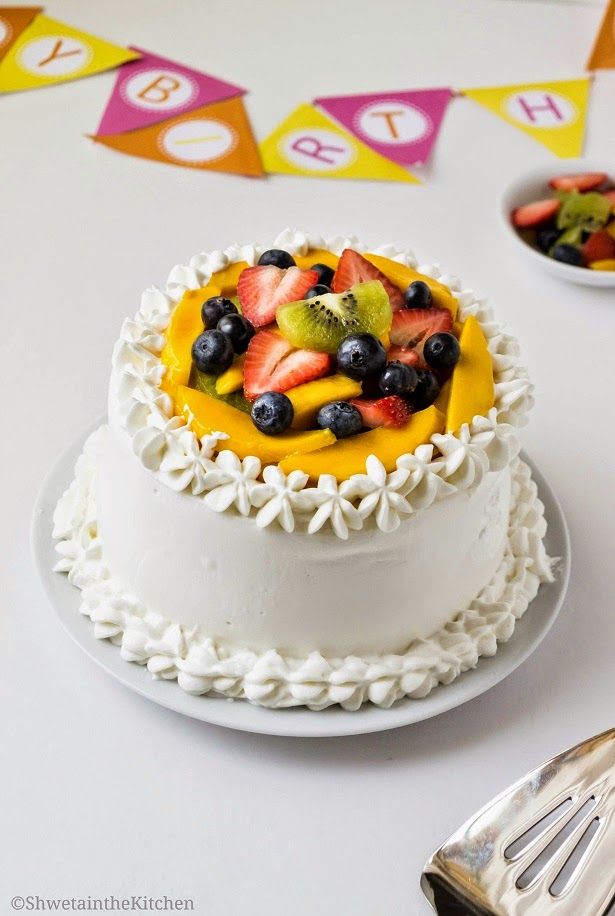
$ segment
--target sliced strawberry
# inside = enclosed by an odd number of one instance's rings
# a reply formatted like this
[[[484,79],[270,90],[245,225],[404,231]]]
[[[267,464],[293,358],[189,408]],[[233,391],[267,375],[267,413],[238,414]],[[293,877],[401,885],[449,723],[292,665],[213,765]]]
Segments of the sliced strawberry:
[[[375,400],[354,399],[350,401],[360,412],[365,426],[371,429],[382,426],[387,427],[403,426],[408,420],[412,411],[409,404],[402,398],[398,396],[389,396]]]
[[[387,353],[387,358],[389,362],[398,361],[416,368],[424,368],[423,361],[416,350],[412,349],[408,349],[398,346],[392,346]]]
[[[602,196],[606,197],[611,203],[612,207],[612,211],[615,212],[615,189],[611,189],[604,192],[602,192]]]
[[[555,189],[567,191],[577,190],[583,192],[592,190],[600,186],[606,180],[607,176],[605,173],[579,173],[581,174],[564,175],[553,178],[549,181],[549,185]]]
[[[558,211],[561,202],[554,198],[539,200],[517,208],[512,213],[512,220],[515,226],[522,228],[530,228],[541,224],[551,219]]]
[[[587,240],[581,247],[581,251],[585,265],[597,261],[615,258],[615,240],[607,230],[600,230],[592,233]]]
[[[264,330],[256,334],[249,343],[244,364],[244,391],[246,398],[253,400],[267,391],[284,392],[298,385],[321,377],[327,374],[331,367],[331,358],[328,354],[293,348],[291,344],[276,332],[271,330]]]
[[[237,291],[244,316],[248,318],[255,327],[261,327],[274,321],[277,307],[282,304],[303,299],[310,287],[318,283],[318,272],[311,270],[302,270],[296,267],[283,269],[270,265],[246,268],[239,276]]]
[[[394,284],[379,270],[359,253],[352,249],[345,249],[340,258],[331,286],[333,292],[338,293],[345,291],[355,284],[379,279],[388,294],[391,307],[394,312],[402,308],[404,304],[404,299],[401,290]]]
[[[390,361],[395,359],[425,370],[428,366],[423,357],[423,346],[426,340],[433,334],[439,332],[450,332],[453,322],[451,313],[447,309],[431,308],[429,309],[405,309],[394,314],[390,333],[390,341],[393,346],[387,355]],[[415,352],[415,357],[410,357],[410,352]]]

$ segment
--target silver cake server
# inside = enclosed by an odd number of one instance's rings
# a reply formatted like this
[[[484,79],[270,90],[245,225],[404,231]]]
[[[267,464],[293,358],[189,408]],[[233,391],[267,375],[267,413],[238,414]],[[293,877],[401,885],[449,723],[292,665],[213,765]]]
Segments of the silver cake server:
[[[422,889],[439,916],[571,916],[598,916],[606,913],[615,898],[615,741],[615,728],[588,740],[552,759],[504,791],[463,825],[428,859],[421,880]]]

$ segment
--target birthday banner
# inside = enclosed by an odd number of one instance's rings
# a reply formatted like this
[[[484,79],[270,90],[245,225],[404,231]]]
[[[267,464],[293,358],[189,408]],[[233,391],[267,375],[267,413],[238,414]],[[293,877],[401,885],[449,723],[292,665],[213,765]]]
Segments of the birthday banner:
[[[587,64],[587,69],[591,70],[596,69],[606,69],[615,68],[615,0],[609,0],[602,21],[598,34]]]
[[[139,56],[134,52],[49,18],[41,14],[32,19],[9,46],[0,65],[0,93],[13,92],[37,88],[84,77],[116,67]],[[7,8],[0,8],[0,16],[3,26],[17,20],[8,18]]]
[[[122,47],[47,17],[40,7],[0,7],[0,94],[54,85],[118,67],[115,85],[95,134],[89,135],[95,142],[132,156],[198,169],[261,177],[265,172],[310,177],[373,180],[420,184],[420,179],[410,170],[427,164],[432,156],[449,103],[456,96],[467,97],[564,159],[582,155],[590,89],[590,78],[453,89],[446,87],[321,96],[294,109],[258,146],[242,99],[248,90],[228,81],[135,46]],[[589,69],[615,67],[615,0],[609,1],[587,65]]]
[[[242,99],[246,89],[141,49],[134,49],[140,56],[138,60],[122,67],[97,131],[91,138],[97,142],[127,154],[164,163],[257,177],[264,175],[257,147]]]

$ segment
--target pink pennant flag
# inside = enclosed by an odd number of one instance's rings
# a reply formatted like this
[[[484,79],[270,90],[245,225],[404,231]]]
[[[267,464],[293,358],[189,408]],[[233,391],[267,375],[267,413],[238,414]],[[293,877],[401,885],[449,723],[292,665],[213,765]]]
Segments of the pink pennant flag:
[[[246,90],[238,86],[138,48],[131,48],[142,55],[139,59],[125,65],[119,70],[114,88],[96,135],[111,135],[145,127],[209,104],[245,94]]]
[[[422,164],[428,160],[437,137],[446,108],[453,93],[449,88],[432,89],[316,98],[315,102],[357,138],[381,155],[401,165],[408,166]]]

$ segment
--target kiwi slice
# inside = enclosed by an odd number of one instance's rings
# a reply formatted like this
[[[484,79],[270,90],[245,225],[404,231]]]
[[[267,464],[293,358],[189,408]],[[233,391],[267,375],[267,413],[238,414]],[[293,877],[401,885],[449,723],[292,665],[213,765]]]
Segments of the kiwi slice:
[[[251,409],[251,405],[240,391],[233,392],[227,395],[221,395],[216,390],[216,376],[201,372],[193,366],[190,377],[189,386],[219,400],[223,401],[231,406],[250,414]]]
[[[294,347],[335,354],[344,337],[356,333],[370,333],[378,337],[390,328],[392,321],[392,312],[388,296],[381,282],[376,280],[357,284],[341,294],[328,293],[304,300],[284,304],[276,311],[276,319],[282,334]]]
[[[565,195],[561,195],[562,203],[557,216],[557,227],[562,230],[577,227],[581,227],[589,232],[602,228],[606,223],[610,215],[611,203],[607,198],[596,192],[581,193],[574,191]]]
[[[559,236],[554,244],[550,249],[549,254],[552,254],[553,248],[557,245],[566,244],[578,247],[582,244],[585,231],[584,227],[580,225],[576,225],[568,228]]]

